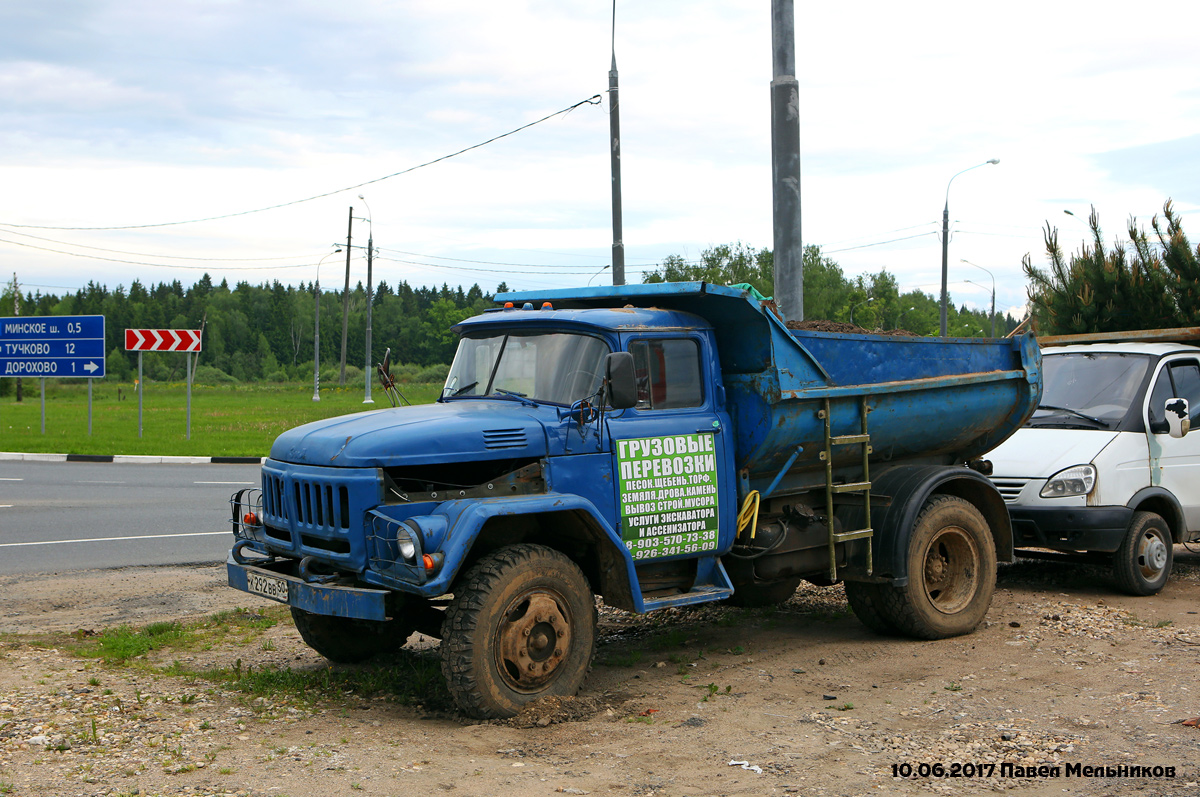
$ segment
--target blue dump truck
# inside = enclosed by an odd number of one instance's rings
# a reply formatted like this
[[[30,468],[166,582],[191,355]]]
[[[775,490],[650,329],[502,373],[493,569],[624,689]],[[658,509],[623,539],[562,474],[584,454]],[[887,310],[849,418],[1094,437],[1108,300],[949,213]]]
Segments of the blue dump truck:
[[[931,640],[971,632],[991,604],[997,561],[1012,561],[1010,518],[979,457],[1018,429],[1037,406],[1041,390],[1040,356],[1034,339],[940,339],[790,330],[753,292],[703,283],[667,283],[500,295],[504,306],[456,325],[460,343],[440,399],[435,404],[384,409],[307,424],[280,435],[262,469],[261,489],[240,491],[231,500],[235,541],[227,565],[230,586],[288,604],[305,643],[335,662],[353,662],[399,648],[415,630],[441,639],[442,668],[451,693],[464,712],[479,718],[510,716],[536,697],[576,694],[590,667],[596,643],[596,598],[632,613],[718,600],[756,607],[787,601],[803,579],[819,584],[844,583],[852,610],[870,629]]]

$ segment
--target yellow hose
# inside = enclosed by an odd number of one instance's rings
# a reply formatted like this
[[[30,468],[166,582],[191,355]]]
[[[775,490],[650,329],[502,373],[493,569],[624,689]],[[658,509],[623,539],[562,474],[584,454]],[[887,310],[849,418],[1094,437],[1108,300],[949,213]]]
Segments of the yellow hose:
[[[740,536],[742,531],[749,525],[751,530],[750,533],[751,542],[755,537],[760,500],[760,495],[758,491],[754,490],[747,495],[738,516],[737,536]]]

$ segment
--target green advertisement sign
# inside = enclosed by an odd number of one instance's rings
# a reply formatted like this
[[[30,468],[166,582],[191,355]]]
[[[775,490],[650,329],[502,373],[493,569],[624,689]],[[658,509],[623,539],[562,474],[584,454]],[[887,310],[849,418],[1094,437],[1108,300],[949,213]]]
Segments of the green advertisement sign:
[[[635,561],[716,550],[718,537],[718,484],[714,433],[665,436],[617,441],[622,539]]]

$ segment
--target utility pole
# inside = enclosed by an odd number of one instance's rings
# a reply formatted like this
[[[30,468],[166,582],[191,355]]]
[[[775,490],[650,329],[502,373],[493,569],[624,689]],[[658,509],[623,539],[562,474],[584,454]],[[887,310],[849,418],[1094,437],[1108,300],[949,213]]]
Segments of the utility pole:
[[[346,357],[347,349],[350,271],[351,247],[353,216],[353,206],[349,210],[349,216],[346,249],[345,282],[343,296],[343,316],[341,346],[339,386],[345,386]]]
[[[771,85],[772,167],[774,248],[774,299],[785,320],[801,321],[804,317],[803,284],[803,247],[801,233],[800,168],[798,81],[795,76],[795,24],[793,0],[771,0],[772,30],[773,78]]]
[[[611,68],[609,74],[610,162],[612,189],[612,223],[613,233],[612,256],[612,271],[613,285],[625,285],[622,211],[620,135],[618,91],[618,73],[615,55],[615,12],[616,0],[613,0],[613,31]]]

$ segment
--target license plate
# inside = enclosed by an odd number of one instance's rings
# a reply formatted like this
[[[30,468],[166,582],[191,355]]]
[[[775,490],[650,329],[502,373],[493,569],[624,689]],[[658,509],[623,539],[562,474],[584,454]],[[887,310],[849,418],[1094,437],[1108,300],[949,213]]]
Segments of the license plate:
[[[247,576],[247,589],[251,593],[284,603],[288,603],[288,583],[285,579],[251,572]]]

